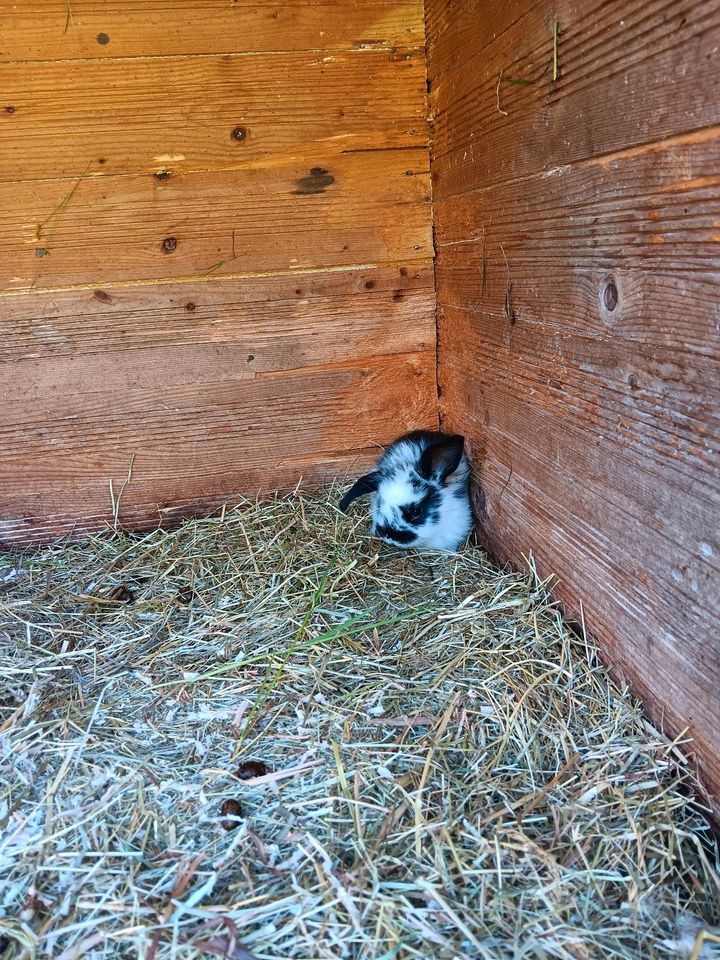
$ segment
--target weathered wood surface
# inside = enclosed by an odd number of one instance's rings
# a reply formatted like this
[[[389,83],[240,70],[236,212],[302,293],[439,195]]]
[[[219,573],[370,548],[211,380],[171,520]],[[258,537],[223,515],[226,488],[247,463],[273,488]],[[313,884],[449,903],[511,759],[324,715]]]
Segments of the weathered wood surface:
[[[329,461],[338,473],[350,470],[359,454],[363,456],[360,469],[381,444],[416,423],[435,423],[435,352],[373,357],[351,356],[339,362],[249,374],[245,355],[221,365],[213,382],[207,363],[186,373],[186,355],[169,350],[165,375],[158,369],[157,385],[148,386],[146,376],[109,379],[101,366],[97,383],[84,379],[80,396],[64,389],[60,398],[52,395],[53,381],[47,380],[47,398],[11,403],[0,427],[0,446],[3,451],[0,496],[7,519],[0,523],[3,545],[83,530],[89,518],[111,519],[110,479],[118,492],[132,463],[132,482],[125,488],[119,517],[124,524],[154,525],[176,501],[215,502],[224,492],[287,489],[303,477],[311,481],[326,475]]]
[[[237,53],[298,50],[331,51],[341,49],[424,45],[422,0],[302,0],[175,0],[171,4],[154,0],[69,0],[0,0],[0,60],[25,61],[160,56],[180,54]]]
[[[435,116],[434,155],[437,161],[435,195],[440,198],[488,184],[518,179],[548,167],[612,153],[720,123],[720,99],[717,95],[720,23],[720,6],[715,0],[693,3],[670,0],[644,0],[621,6],[599,0],[565,1],[554,7],[542,2],[519,1],[498,11],[492,4],[465,5],[464,30],[454,45],[452,27],[442,34],[449,65],[432,64],[430,101]],[[558,22],[558,79],[553,83],[553,23]],[[445,4],[445,17],[455,8]]]
[[[718,258],[720,249],[720,130],[714,79],[720,47],[720,9],[716,3],[643,2],[618,8],[585,0],[549,4],[519,0],[511,4],[429,4],[431,102],[437,130],[432,165],[435,186],[441,423],[446,429],[464,431],[470,440],[476,475],[475,497],[481,533],[495,555],[518,564],[532,551],[542,575],[555,574],[564,606],[597,638],[605,657],[643,699],[651,717],[671,735],[689,728],[691,756],[720,816],[720,698],[720,531],[720,347]],[[498,75],[530,76],[552,60],[552,24],[558,18],[558,81],[546,74],[533,84],[501,84],[498,110]]]
[[[430,350],[436,335],[431,321],[434,305],[432,266],[411,261],[408,265],[391,264],[380,267],[312,271],[227,279],[218,273],[199,280],[141,284],[133,283],[0,297],[0,361],[49,360],[62,357],[77,362],[104,355],[116,362],[118,353],[131,358],[134,351],[238,345],[252,356],[253,370],[309,366],[314,359],[338,361],[345,357]]]
[[[407,427],[437,424],[429,164],[421,3],[383,0],[245,3],[72,0],[67,31],[65,2],[30,0],[21,4],[0,4],[0,210],[0,451],[0,543],[30,544],[101,527],[111,519],[110,480],[118,491],[132,462],[132,481],[121,496],[120,521],[130,527],[147,527],[211,508],[236,493],[282,489],[365,468],[381,446]]]
[[[394,265],[378,269],[303,274],[301,288],[297,275],[125,286],[5,297],[0,315],[0,395],[4,397],[0,463],[1,543],[31,543],[69,532],[79,533],[110,520],[109,479],[118,490],[133,459],[133,479],[123,495],[120,514],[122,523],[148,525],[183,514],[188,501],[196,512],[220,502],[224,492],[283,489],[294,485],[301,474],[310,483],[365,466],[379,445],[418,422],[435,424],[434,296],[430,266]]]
[[[153,176],[86,178],[73,183],[62,179],[0,184],[0,252],[0,286],[10,290],[155,279],[318,268],[428,257],[432,255],[427,147],[411,151],[380,151],[293,160],[284,157],[244,169],[198,171],[159,181]]]
[[[306,160],[310,166],[327,165],[328,158],[346,152],[422,146],[426,141],[425,64],[423,51],[344,50],[329,54],[306,52],[154,58],[0,65],[0,179],[5,180],[92,177],[131,173],[162,174],[231,167],[243,169]]]

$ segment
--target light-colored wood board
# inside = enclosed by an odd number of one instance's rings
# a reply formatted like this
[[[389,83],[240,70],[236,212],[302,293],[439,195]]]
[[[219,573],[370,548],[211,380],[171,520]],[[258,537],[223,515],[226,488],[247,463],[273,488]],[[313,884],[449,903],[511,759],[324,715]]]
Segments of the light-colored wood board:
[[[132,461],[134,478],[122,497],[134,525],[155,523],[160,509],[185,501],[287,486],[300,477],[308,461],[343,460],[350,465],[355,454],[388,442],[402,431],[418,425],[430,427],[437,422],[434,349],[420,354],[376,357],[285,372],[265,373],[254,378],[154,387],[151,382],[130,387],[116,382],[85,400],[81,394],[60,397],[49,410],[28,410],[24,422],[0,424],[0,445],[4,453],[0,467],[0,540],[5,543],[49,537],[68,530],[74,516],[82,528],[82,517],[110,517],[109,480],[119,489]]]
[[[345,151],[419,147],[427,143],[425,65],[423,51],[367,51],[301,53],[69,62],[0,65],[0,181],[52,178],[137,173],[171,175],[185,171],[276,164],[306,158],[316,167],[319,151],[325,160]]]
[[[10,349],[23,358],[0,363],[0,390],[6,422],[23,422],[51,406],[54,416],[79,394],[89,403],[91,395],[105,392],[111,382],[129,390],[144,385],[151,390],[239,380],[252,380],[264,374],[386,354],[400,354],[435,349],[434,297],[430,289],[411,292],[390,291],[314,300],[274,301],[242,307],[231,305],[188,311],[182,303],[166,308],[149,312],[123,309],[122,300],[104,313],[74,315],[61,324],[47,319],[31,324],[38,333],[29,356],[22,348],[23,331],[9,324]]]
[[[347,154],[327,160],[320,149],[313,162],[287,160],[254,168],[178,175],[161,184],[153,177],[85,178],[74,185],[72,181],[43,181],[16,185],[0,183],[0,207],[5,212],[0,225],[0,289],[45,288],[76,284],[98,285],[118,281],[311,268],[428,258],[432,253],[428,161],[427,150]]]
[[[230,347],[244,352],[253,372],[378,353],[400,353],[429,348],[435,339],[434,299],[432,261],[414,261],[411,265],[391,264],[371,269],[316,271],[308,273],[153,284],[0,296],[0,363],[68,357],[77,364],[100,355],[135,351]],[[7,381],[14,376],[15,366],[5,366]]]
[[[475,33],[476,51],[445,73],[442,64],[430,57],[431,107],[435,119],[434,150],[437,160],[435,194],[439,199],[488,184],[520,178],[554,166],[614,152],[720,123],[720,98],[714,95],[720,53],[720,8],[714,0],[699,2],[668,0],[640,0],[618,13],[618,8],[601,0],[561,0],[553,8],[529,0],[517,6],[517,20],[488,45],[488,34]],[[559,25],[557,82],[552,79],[554,19]]]
[[[277,492],[290,492],[298,488],[317,495],[336,479],[352,478],[368,470],[377,459],[377,447],[328,457],[298,458],[271,470],[248,460],[238,481],[244,492],[235,490],[218,493],[200,493],[195,497],[187,497],[173,489],[171,502],[145,502],[139,493],[129,504],[123,494],[120,499],[119,521],[120,529],[137,532],[148,531],[158,527],[172,529],[184,520],[207,516],[225,505],[231,506],[248,496],[270,496]],[[95,512],[91,512],[88,503],[81,509],[68,500],[64,491],[31,498],[25,497],[4,501],[4,515],[18,519],[0,519],[0,549],[35,548],[63,538],[77,540],[112,527],[114,522],[108,483],[106,498],[94,496]],[[114,483],[113,492],[116,497],[127,477],[127,472]]]
[[[423,3],[419,0],[305,0],[301,3],[277,0],[176,0],[171,4],[154,0],[68,0],[23,0],[15,3],[5,0],[0,5],[0,60],[58,60],[100,58],[318,49],[330,51],[345,48],[411,46],[423,46]]]

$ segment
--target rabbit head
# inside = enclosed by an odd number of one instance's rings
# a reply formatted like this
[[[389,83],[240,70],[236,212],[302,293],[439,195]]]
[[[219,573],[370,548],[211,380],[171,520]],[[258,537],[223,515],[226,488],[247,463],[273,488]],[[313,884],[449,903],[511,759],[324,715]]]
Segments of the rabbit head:
[[[364,495],[371,494],[371,533],[398,547],[456,551],[473,527],[468,488],[469,466],[464,451],[464,437],[427,431],[415,431],[397,439],[385,450],[374,471],[360,478],[341,500],[340,508],[344,513],[354,500]]]

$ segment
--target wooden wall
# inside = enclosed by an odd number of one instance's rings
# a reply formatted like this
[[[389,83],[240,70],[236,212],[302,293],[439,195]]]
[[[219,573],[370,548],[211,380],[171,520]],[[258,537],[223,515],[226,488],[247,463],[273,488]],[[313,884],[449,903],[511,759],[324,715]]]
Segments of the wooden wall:
[[[399,429],[436,422],[435,334],[422,0],[134,0],[126,4],[99,0],[0,1],[0,544],[25,543],[102,526],[111,516],[110,480],[117,494],[132,464],[132,480],[121,496],[120,520],[132,527],[207,509],[234,492],[282,488],[361,468]]]
[[[720,528],[720,95],[720,2],[657,0],[607,3],[602,0],[465,0],[454,4],[428,0],[427,18],[436,240],[441,423],[470,437],[477,480],[475,499],[481,532],[495,554],[518,563],[532,551],[542,576],[556,573],[564,605],[599,641],[606,657],[642,697],[652,718],[674,736],[688,727],[689,746],[720,815]]]

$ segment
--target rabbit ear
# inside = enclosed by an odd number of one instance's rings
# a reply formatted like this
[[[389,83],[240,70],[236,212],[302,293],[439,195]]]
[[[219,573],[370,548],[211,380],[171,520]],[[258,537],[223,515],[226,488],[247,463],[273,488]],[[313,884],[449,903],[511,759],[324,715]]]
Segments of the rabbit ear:
[[[420,459],[419,472],[426,478],[438,478],[444,481],[458,468],[463,454],[464,446],[464,437],[457,435],[452,435],[444,438],[428,447],[423,453]]]
[[[358,498],[376,491],[379,483],[379,472],[373,472],[359,478],[351,488],[344,496],[340,502],[339,507],[342,512],[346,512],[351,503]]]

